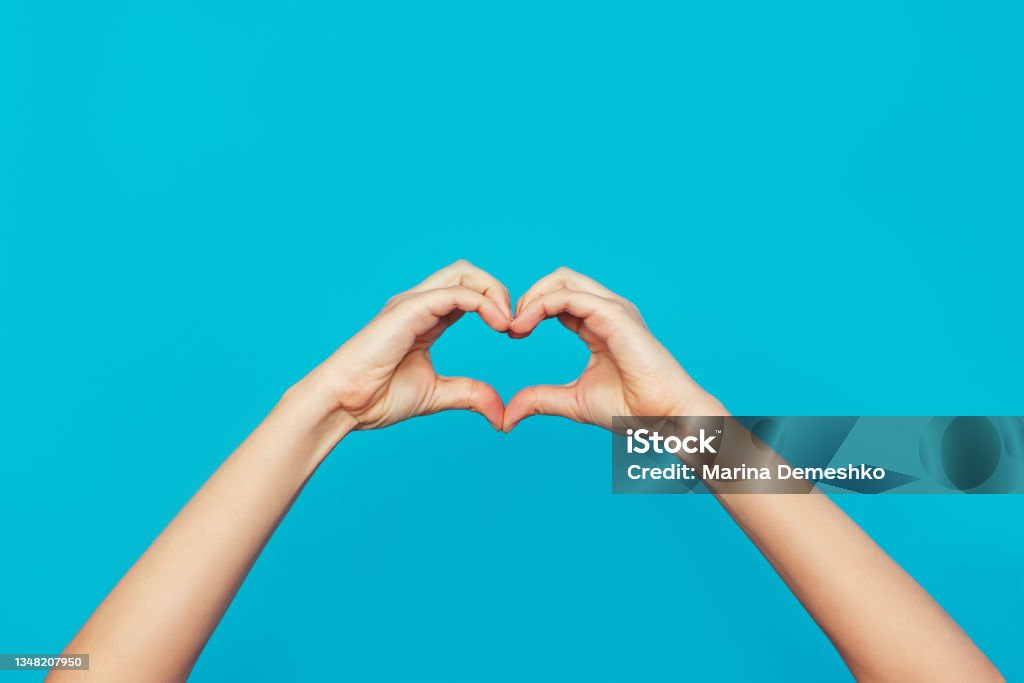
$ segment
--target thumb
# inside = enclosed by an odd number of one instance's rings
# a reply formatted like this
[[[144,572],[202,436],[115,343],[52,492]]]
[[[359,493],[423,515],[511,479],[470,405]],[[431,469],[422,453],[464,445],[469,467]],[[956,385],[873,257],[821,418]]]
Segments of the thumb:
[[[433,413],[449,410],[467,410],[478,413],[485,417],[494,428],[500,430],[502,425],[504,408],[501,398],[491,386],[481,381],[466,377],[449,377],[437,376],[436,381],[427,413]]]
[[[504,412],[502,430],[508,432],[513,428],[523,419],[532,415],[552,415],[564,417],[579,422],[579,412],[575,389],[572,385],[561,386],[549,385],[535,385],[519,391],[510,401]]]

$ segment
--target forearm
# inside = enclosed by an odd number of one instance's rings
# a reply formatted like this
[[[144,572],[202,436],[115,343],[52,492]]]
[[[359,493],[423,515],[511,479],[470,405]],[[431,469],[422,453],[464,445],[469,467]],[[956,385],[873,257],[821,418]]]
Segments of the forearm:
[[[941,607],[827,496],[809,482],[797,480],[787,484],[709,478],[703,482],[762,553],[830,639],[858,680],[883,681],[1001,680],[997,670]],[[697,412],[682,415],[725,416],[724,436],[713,462],[725,468],[747,466],[771,470],[786,462],[778,453],[759,445],[742,424],[729,416],[722,407],[708,413],[701,407],[714,404],[701,391],[689,397]],[[679,457],[700,473],[702,455],[681,453]],[[686,433],[693,429],[687,420],[676,426]]]
[[[298,385],[288,392],[262,423],[216,471],[110,593],[65,650],[90,654],[89,677],[101,680],[184,680],[261,550],[317,466],[350,427],[343,418],[320,410],[309,390]],[[48,680],[82,679],[82,672],[54,672]]]
[[[941,607],[827,496],[816,491],[808,494],[721,494],[717,496],[731,516],[747,534],[832,641],[856,678],[867,681],[979,681],[1002,680],[997,670]]]
[[[865,680],[999,680],[998,672],[943,610],[826,496],[810,491],[814,486],[803,480],[794,480],[783,494],[775,484],[755,493],[739,493],[758,489],[745,482],[723,480],[705,482],[830,637],[856,676]],[[702,389],[651,334],[634,305],[591,279],[563,268],[537,281],[520,300],[508,333],[515,338],[527,337],[543,319],[555,317],[584,341],[591,353],[585,370],[575,381],[562,385],[536,385],[522,389],[509,402],[502,422],[506,432],[532,414],[554,415],[611,428],[619,416],[634,416],[639,428],[647,428],[648,417],[728,416],[721,404]],[[752,439],[743,426],[733,421],[724,429],[718,450],[712,449],[715,464],[750,465],[749,457],[768,464],[781,458]],[[701,457],[683,452],[678,456],[689,466],[700,465]],[[685,429],[690,421],[654,420]]]
[[[267,541],[320,462],[350,430],[380,428],[410,418],[443,410],[466,409],[481,413],[497,428],[501,425],[502,403],[494,389],[471,378],[438,376],[430,361],[429,346],[465,312],[474,311],[497,332],[507,331],[510,315],[507,290],[492,276],[466,262],[458,262],[390,300],[378,316],[283,396],[271,413],[210,478],[104,600],[65,651],[90,655],[89,679],[108,681],[183,681]],[[82,673],[54,672],[49,680],[81,680]]]

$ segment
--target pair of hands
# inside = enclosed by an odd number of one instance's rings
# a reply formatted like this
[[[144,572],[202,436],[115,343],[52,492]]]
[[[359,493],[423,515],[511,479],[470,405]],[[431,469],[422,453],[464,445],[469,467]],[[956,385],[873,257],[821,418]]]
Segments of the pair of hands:
[[[610,429],[613,416],[704,415],[725,414],[721,405],[699,387],[648,330],[635,306],[590,278],[563,267],[537,281],[518,301],[513,313],[508,289],[490,274],[462,260],[435,273],[415,287],[390,299],[380,314],[299,383],[314,387],[332,413],[338,415],[352,429],[377,429],[416,416],[461,408],[482,414],[495,429],[507,432],[531,414],[556,415]],[[555,317],[586,344],[591,355],[583,374],[565,385],[534,385],[520,390],[505,407],[495,389],[482,381],[466,377],[440,377],[431,363],[430,348],[436,340],[467,312],[475,312],[490,328],[516,339],[527,338],[542,320]]]

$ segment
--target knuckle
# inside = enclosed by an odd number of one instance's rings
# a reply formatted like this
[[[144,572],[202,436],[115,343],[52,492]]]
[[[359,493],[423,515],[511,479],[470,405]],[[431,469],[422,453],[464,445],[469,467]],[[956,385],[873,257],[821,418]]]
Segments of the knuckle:
[[[628,319],[632,314],[624,302],[613,300],[607,300],[601,308],[602,308],[606,317],[618,320]]]
[[[382,309],[384,311],[390,310],[394,308],[408,297],[408,293],[403,292],[402,293],[396,294],[389,298],[385,303]]]
[[[541,414],[543,407],[543,403],[540,391],[536,388],[531,388],[529,395],[529,401],[530,411],[535,414]]]

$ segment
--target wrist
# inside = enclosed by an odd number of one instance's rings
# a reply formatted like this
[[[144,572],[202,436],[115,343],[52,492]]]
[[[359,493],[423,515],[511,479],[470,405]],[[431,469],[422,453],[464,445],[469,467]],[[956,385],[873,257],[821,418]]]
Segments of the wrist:
[[[346,411],[340,409],[329,392],[307,377],[288,388],[284,393],[273,410],[272,415],[279,417],[287,424],[289,429],[302,433],[313,444],[320,459],[326,456],[348,433],[357,428],[358,421]]]
[[[672,415],[677,416],[707,417],[712,416],[728,416],[729,414],[722,403],[709,393],[697,386],[696,389],[688,392],[677,402]]]

